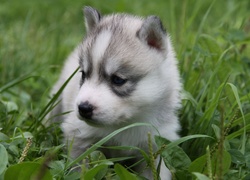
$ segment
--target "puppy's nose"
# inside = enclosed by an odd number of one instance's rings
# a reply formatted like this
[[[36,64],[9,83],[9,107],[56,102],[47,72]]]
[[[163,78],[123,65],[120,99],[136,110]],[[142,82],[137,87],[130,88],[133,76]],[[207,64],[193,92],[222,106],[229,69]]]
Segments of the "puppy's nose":
[[[79,114],[83,117],[87,118],[91,118],[91,117],[93,113],[94,107],[87,101],[85,102],[84,102],[79,105],[78,104],[78,108]]]

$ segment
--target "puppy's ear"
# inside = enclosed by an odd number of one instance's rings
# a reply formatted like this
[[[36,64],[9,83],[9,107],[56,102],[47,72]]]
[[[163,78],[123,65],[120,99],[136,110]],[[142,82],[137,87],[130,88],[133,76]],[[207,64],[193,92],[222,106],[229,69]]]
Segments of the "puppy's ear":
[[[141,28],[140,29],[137,33],[138,38],[144,42],[149,46],[158,50],[165,50],[166,48],[166,32],[163,27],[161,20],[156,16],[148,16],[144,21]]]
[[[85,6],[83,10],[85,19],[85,24],[87,31],[88,32],[92,30],[97,25],[101,19],[101,16],[99,12],[95,9],[89,6]]]

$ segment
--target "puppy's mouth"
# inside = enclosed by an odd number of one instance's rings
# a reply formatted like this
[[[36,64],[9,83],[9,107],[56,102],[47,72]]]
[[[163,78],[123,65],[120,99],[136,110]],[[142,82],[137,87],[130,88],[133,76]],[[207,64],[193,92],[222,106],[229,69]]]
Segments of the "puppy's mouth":
[[[101,127],[105,125],[101,122],[97,120],[92,119],[82,118],[82,120],[84,120],[88,125],[96,127]]]
[[[94,118],[92,117],[94,116],[88,117],[83,117],[80,112],[77,112],[77,115],[78,119],[79,119],[87,123],[88,125],[96,127],[100,127],[104,126],[104,123]]]

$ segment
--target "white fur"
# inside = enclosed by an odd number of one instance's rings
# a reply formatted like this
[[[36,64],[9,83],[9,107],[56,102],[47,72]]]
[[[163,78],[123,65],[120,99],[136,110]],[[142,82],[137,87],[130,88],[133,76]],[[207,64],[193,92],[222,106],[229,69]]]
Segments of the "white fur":
[[[103,31],[97,36],[97,37],[94,45],[92,51],[92,58],[94,66],[95,67],[96,67],[100,60],[100,59],[104,54],[110,42],[111,37],[112,35],[110,31],[105,31],[107,30]]]

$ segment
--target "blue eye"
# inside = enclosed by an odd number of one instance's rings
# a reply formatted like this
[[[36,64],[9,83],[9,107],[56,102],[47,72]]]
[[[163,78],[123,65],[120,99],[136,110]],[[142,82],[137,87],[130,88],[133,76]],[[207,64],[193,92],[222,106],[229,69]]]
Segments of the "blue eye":
[[[118,76],[114,75],[112,75],[111,78],[112,85],[113,84],[117,86],[121,86],[127,82],[127,79],[124,79]]]

